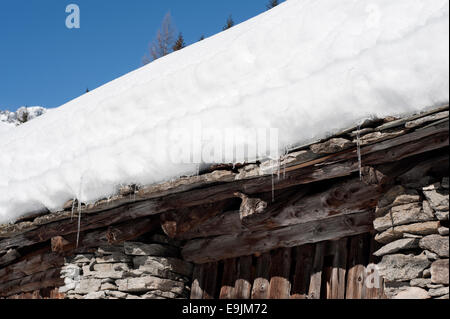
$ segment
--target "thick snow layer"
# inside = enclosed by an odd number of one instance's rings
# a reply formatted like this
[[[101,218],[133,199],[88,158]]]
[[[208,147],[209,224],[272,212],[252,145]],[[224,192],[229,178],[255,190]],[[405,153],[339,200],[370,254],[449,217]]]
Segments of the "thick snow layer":
[[[408,113],[449,102],[449,0],[387,0],[367,1],[345,0],[289,0],[274,9],[235,27],[163,58],[107,84],[15,129],[0,134],[0,222],[12,220],[23,214],[45,207],[54,210],[61,208],[66,201],[76,197],[88,202],[113,194],[119,185],[135,183],[149,184],[196,172],[197,164],[177,164],[170,160],[162,132],[170,132],[176,128],[190,128],[200,125],[204,128],[279,128],[279,150],[287,146],[319,138],[369,117]],[[246,140],[238,135],[236,145],[247,144]],[[227,151],[225,162],[234,156]]]

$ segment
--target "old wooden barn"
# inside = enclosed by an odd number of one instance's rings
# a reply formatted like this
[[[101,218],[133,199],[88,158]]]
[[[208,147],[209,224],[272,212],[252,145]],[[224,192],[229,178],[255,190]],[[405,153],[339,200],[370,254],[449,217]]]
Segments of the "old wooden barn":
[[[371,120],[309,145],[300,145],[278,160],[210,167],[199,174],[156,185],[123,187],[115,197],[87,205],[76,201],[69,201],[62,212],[41,211],[0,227],[0,298],[135,299],[219,298],[264,299],[313,299],[448,298],[449,127],[447,105],[403,118],[390,117]]]

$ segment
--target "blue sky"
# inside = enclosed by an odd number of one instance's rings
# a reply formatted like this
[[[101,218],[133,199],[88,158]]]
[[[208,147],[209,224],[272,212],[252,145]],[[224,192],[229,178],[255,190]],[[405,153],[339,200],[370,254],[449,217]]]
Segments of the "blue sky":
[[[203,33],[207,37],[220,32],[230,13],[237,24],[265,11],[268,0],[129,0],[1,0],[0,5],[0,109],[14,110],[21,106],[41,105],[50,108],[59,106],[84,93],[87,87],[91,90],[137,68],[142,66],[142,58],[161,23],[165,14],[170,11],[177,29],[183,33],[187,44],[196,42]],[[70,3],[78,4],[81,12],[81,29],[67,29],[64,23],[68,14],[65,10]]]

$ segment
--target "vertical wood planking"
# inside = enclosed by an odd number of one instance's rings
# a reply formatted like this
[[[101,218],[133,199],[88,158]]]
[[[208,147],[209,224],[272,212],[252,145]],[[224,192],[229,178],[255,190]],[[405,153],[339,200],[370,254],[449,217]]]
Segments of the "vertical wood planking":
[[[307,244],[299,247],[294,248],[296,252],[296,260],[295,273],[293,279],[291,294],[291,299],[307,299],[310,281],[311,272],[314,258],[314,252],[315,246],[311,244]]]
[[[332,243],[333,261],[330,282],[330,291],[327,295],[327,299],[345,299],[346,280],[347,258],[347,238],[342,239]]]
[[[212,262],[214,263],[209,263],[204,265],[204,280],[203,295],[203,299],[214,299],[215,297],[215,293],[217,285],[217,280],[218,262]]]
[[[246,256],[244,257],[240,257],[238,261],[238,274],[233,295],[233,299],[251,299],[252,283],[252,256]]]
[[[366,271],[366,275],[370,278],[366,278],[367,283],[371,285],[371,287],[366,287],[366,299],[385,299],[386,297],[384,293],[384,281],[382,277],[374,273],[375,269],[375,265],[377,264],[377,258],[372,254],[378,250],[380,245],[375,241],[375,234],[371,234],[370,239],[370,246],[369,265]]]
[[[350,238],[350,246],[348,262],[349,269],[348,273],[346,295],[346,299],[365,299],[365,269],[364,252],[367,246],[365,244],[365,235],[360,235]]]
[[[270,276],[269,272],[271,264],[271,257],[270,253],[265,253],[258,257],[257,258],[256,265],[255,278],[253,284],[251,298],[254,299],[269,299],[269,292]]]
[[[290,297],[291,284],[289,279],[290,275],[291,257],[291,248],[282,248],[275,251],[272,257],[270,272],[269,299],[289,299]]]
[[[234,258],[232,259],[228,259],[224,261],[224,268],[222,281],[222,285],[219,298],[222,299],[233,299],[236,279],[237,274],[237,270],[236,263],[237,265],[237,260],[238,259]]]
[[[314,260],[310,281],[308,299],[320,299],[321,287],[322,281],[322,272],[325,250],[325,242],[321,242],[316,244]]]
[[[193,275],[193,280],[191,288],[191,292],[190,299],[203,299],[203,289],[204,281],[203,283],[204,270],[204,266],[199,264],[196,264],[194,268]]]

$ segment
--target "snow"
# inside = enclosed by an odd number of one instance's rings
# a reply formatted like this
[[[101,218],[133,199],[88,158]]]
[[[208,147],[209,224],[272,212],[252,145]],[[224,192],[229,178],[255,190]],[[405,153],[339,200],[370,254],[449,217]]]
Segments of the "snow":
[[[111,82],[13,130],[0,131],[0,222],[11,221],[24,214],[46,207],[52,211],[60,209],[66,201],[76,197],[88,203],[114,194],[120,185],[137,183],[147,185],[198,172],[198,163],[175,163],[169,153],[176,146],[187,149],[189,145],[183,138],[199,126],[223,131],[227,128],[278,128],[278,149],[281,153],[288,145],[311,141],[352,125],[368,117],[406,114],[447,103],[449,99],[449,5],[447,0],[380,0],[366,1],[344,0],[288,0],[274,9],[219,34],[169,55]],[[211,146],[214,131],[204,131],[203,138],[193,135],[192,141],[205,147]],[[252,145],[254,138],[237,135],[235,146]],[[234,158],[227,148],[224,161],[242,162],[244,158]],[[178,136],[167,138],[177,128],[189,129]],[[195,148],[193,156],[198,157],[202,151]]]
[[[48,111],[46,108],[39,106],[34,106],[28,107],[24,106],[19,108],[15,112],[7,111],[0,111],[0,128],[9,128],[18,126],[22,124],[25,120],[29,121],[38,117],[44,114]]]

